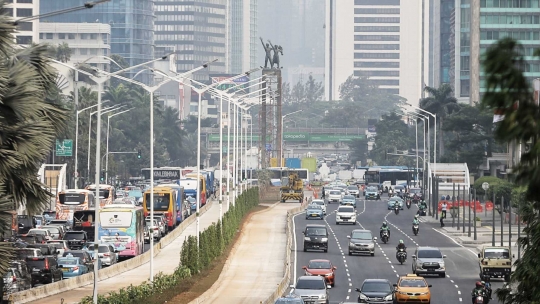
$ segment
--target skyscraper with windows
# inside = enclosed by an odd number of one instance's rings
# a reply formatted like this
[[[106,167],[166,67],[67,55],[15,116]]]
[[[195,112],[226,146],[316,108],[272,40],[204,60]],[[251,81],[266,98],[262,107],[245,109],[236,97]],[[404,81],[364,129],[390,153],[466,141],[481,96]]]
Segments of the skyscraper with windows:
[[[525,67],[525,76],[531,81],[540,77],[540,61],[536,58],[532,57],[534,50],[540,47],[540,0],[480,0],[480,57],[484,54],[487,48],[499,39],[506,37],[511,37],[517,40],[524,46],[525,56],[527,63]],[[460,101],[469,103],[470,87],[470,39],[470,0],[456,0],[456,33],[461,33],[455,37],[456,53],[455,70],[460,72],[455,75],[454,79],[456,96]],[[486,91],[485,80],[480,72],[480,95]]]
[[[325,95],[328,100],[339,100],[339,86],[350,76],[367,77],[380,88],[392,94],[397,94],[407,99],[410,103],[417,104],[423,87],[421,83],[422,35],[421,1],[409,2],[397,0],[359,0],[349,1],[327,0],[326,33],[326,46],[327,54],[325,68]]]
[[[239,74],[254,68],[257,66],[257,52],[259,41],[257,26],[257,13],[258,9],[257,4],[258,0],[230,0],[229,6],[228,27],[228,72],[232,74]]]
[[[194,75],[195,80],[207,81],[209,74],[226,73],[226,51],[227,41],[226,18],[227,0],[196,0],[192,1],[180,0],[154,1],[156,21],[154,26],[156,46],[175,47],[177,52],[177,71],[181,72],[190,70],[203,63],[217,59],[219,60],[212,64],[206,69],[202,70]]]
[[[59,15],[41,19],[41,22],[74,23],[103,23],[111,25],[111,54],[116,54],[125,58],[129,65],[132,66],[154,59],[153,42],[154,44],[154,6],[152,0],[116,0],[98,5],[91,9],[78,11]],[[83,5],[88,0],[75,0],[65,1],[51,0],[40,0],[40,14],[71,8]],[[151,78],[147,73],[142,73],[143,80],[147,82]],[[135,73],[135,70],[129,73]]]
[[[5,5],[4,9],[4,13],[12,17],[16,20],[23,18],[34,16],[39,14],[39,6],[40,0],[4,0]],[[17,43],[23,45],[29,45],[33,43],[39,43],[39,19],[35,19],[27,22],[19,22],[17,28],[15,35]]]

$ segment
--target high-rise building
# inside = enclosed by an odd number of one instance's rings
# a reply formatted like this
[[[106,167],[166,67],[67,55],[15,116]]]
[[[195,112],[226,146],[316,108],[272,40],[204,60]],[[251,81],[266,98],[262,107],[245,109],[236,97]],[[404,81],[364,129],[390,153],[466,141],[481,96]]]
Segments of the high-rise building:
[[[257,17],[258,9],[257,4],[258,0],[230,0],[229,4],[228,21],[228,72],[234,74],[239,74],[254,68],[258,66],[257,55],[259,40],[257,28]]]
[[[540,61],[533,57],[534,50],[540,47],[540,0],[480,0],[480,57],[484,54],[487,48],[498,40],[505,37],[511,37],[517,40],[523,45],[526,58],[525,75],[532,83],[533,79],[540,77]],[[455,40],[456,59],[455,64],[456,75],[454,80],[456,96],[462,102],[470,103],[470,59],[470,18],[471,14],[470,7],[470,0],[456,0],[456,20],[455,24],[456,30],[461,35],[456,35]],[[480,72],[480,96],[486,91],[485,80]]]
[[[11,16],[16,20],[37,15],[39,15],[39,10],[40,0],[5,0],[4,14]],[[35,19],[27,22],[18,22],[17,31],[15,34],[17,43],[23,45],[29,45],[33,43],[39,43],[39,19]]]
[[[194,79],[200,81],[208,81],[208,74],[226,73],[226,50],[227,32],[226,25],[227,0],[196,0],[192,1],[180,0],[156,0],[154,4],[156,17],[154,29],[156,46],[176,47],[177,55],[177,71],[181,72],[190,70],[203,63],[217,59],[219,60],[212,64],[206,69],[202,70],[194,75]]]
[[[438,87],[443,84],[448,84],[454,87],[455,71],[455,51],[456,53],[455,42],[456,37],[455,18],[456,13],[455,6],[456,0],[443,0],[436,2],[432,11],[434,14],[433,18],[433,23],[431,27],[431,40],[432,48],[430,51],[430,76],[426,84],[433,87]]]
[[[359,0],[349,1],[327,0],[326,21],[326,36],[325,95],[328,100],[339,100],[339,86],[350,76],[367,77],[381,88],[392,94],[396,94],[407,99],[411,104],[417,104],[423,88],[422,81],[422,5],[420,1],[408,2],[397,0]]]
[[[91,9],[67,13],[41,19],[41,22],[74,23],[104,23],[111,25],[111,53],[122,56],[127,61],[130,66],[136,65],[154,59],[153,42],[154,44],[154,8],[152,0],[124,0],[120,1],[112,1],[98,5]],[[83,5],[88,0],[72,0],[68,1],[48,0],[40,0],[40,14],[71,8]],[[143,81],[148,82],[150,79],[150,74],[146,72],[142,74]],[[133,70],[129,73],[136,73],[137,70]]]

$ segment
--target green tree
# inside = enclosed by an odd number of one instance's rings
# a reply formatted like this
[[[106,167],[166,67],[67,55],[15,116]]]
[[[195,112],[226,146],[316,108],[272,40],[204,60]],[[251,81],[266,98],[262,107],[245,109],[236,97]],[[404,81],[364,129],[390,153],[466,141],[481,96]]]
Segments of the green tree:
[[[106,106],[118,105],[119,104],[124,104],[130,102],[133,97],[133,91],[130,91],[130,88],[126,87],[123,83],[118,85],[114,87],[112,86],[108,86],[103,96],[103,100],[107,100],[111,102]]]
[[[72,50],[66,42],[63,42],[57,46],[56,49],[56,53],[55,55],[57,60],[65,63],[66,62],[70,61],[71,57],[73,51]]]
[[[312,75],[309,75],[308,79],[305,84],[305,99],[307,103],[311,105],[313,103],[321,100],[323,96],[324,92],[324,88],[322,84],[322,82],[315,81],[315,80]]]
[[[356,163],[356,161],[360,161],[363,163],[361,164],[366,164],[368,153],[368,144],[366,139],[353,139],[353,140],[347,143],[352,152],[350,155],[350,158],[353,163]]]
[[[6,211],[13,211],[15,207],[24,207],[29,214],[34,214],[43,210],[50,199],[50,194],[42,183],[36,178],[38,170],[53,146],[58,134],[65,130],[67,112],[56,103],[49,102],[47,98],[54,87],[57,76],[47,57],[49,50],[46,45],[33,45],[21,50],[15,46],[15,29],[10,16],[0,15],[0,55],[2,59],[0,65],[0,206],[0,235],[9,231],[6,222],[10,216]],[[9,264],[12,248],[9,243],[0,243],[0,275],[4,274]],[[1,11],[4,4],[0,4]]]
[[[497,296],[501,302],[514,304],[539,303],[540,293],[538,271],[538,253],[540,249],[540,219],[537,215],[540,211],[540,167],[537,162],[540,157],[540,141],[536,141],[540,133],[540,108],[534,101],[531,87],[523,72],[526,63],[524,49],[518,42],[510,38],[503,38],[486,50],[483,64],[486,80],[486,91],[481,102],[489,108],[504,113],[504,119],[497,124],[495,133],[498,139],[506,143],[516,142],[521,143],[532,142],[531,149],[522,154],[519,163],[513,169],[515,181],[518,185],[526,187],[525,202],[521,203],[519,210],[521,219],[528,224],[519,240],[519,245],[522,249],[522,257],[515,262],[515,270],[512,274],[510,284],[496,291]]]
[[[409,135],[408,125],[402,120],[402,117],[392,112],[391,114],[383,115],[381,120],[376,124],[377,132],[373,148],[370,153],[371,158],[379,165],[405,165],[409,164],[412,158],[395,156],[391,155],[386,155],[387,152],[392,153],[395,151],[403,151],[408,150],[411,145],[411,138]]]
[[[459,109],[456,98],[453,95],[453,88],[448,84],[442,84],[439,88],[435,88],[427,86],[423,89],[429,94],[429,96],[420,100],[420,108],[437,115],[437,130],[442,133],[438,135],[439,143],[439,149],[440,155],[444,155],[444,141],[443,120],[451,114]],[[430,119],[430,124],[435,124],[435,119]]]
[[[303,82],[300,81],[296,83],[292,89],[291,94],[291,102],[294,103],[301,104],[306,102],[306,91],[305,86]]]

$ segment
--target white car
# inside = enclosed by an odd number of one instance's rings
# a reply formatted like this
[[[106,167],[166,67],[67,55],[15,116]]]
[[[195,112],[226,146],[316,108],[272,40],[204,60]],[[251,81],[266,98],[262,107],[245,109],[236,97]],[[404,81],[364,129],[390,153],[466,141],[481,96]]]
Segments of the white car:
[[[337,202],[337,203],[341,202],[342,196],[342,195],[341,191],[337,190],[331,190],[330,192],[329,190],[328,201],[329,203],[333,202]]]
[[[153,236],[155,240],[159,241],[161,238],[161,233],[159,224],[157,220],[150,220],[148,217],[146,220],[146,225],[149,229],[150,232]]]
[[[27,234],[30,235],[44,235],[47,242],[48,241],[53,240],[53,236],[52,236],[50,231],[46,229],[42,229],[34,228],[35,229],[30,229]]]
[[[315,204],[320,206],[322,208],[323,212],[324,215],[328,214],[326,212],[326,205],[324,201],[325,200],[320,199],[316,199],[312,201],[311,204]]]
[[[356,214],[355,210],[353,206],[339,206],[336,212],[336,225],[338,225],[341,223],[350,223],[354,225],[356,225]]]

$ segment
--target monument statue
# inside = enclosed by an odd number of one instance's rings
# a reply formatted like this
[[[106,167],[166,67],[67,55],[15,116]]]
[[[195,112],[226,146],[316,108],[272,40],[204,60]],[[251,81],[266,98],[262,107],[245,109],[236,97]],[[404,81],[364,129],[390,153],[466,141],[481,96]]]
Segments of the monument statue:
[[[273,62],[271,54],[273,47],[270,47],[269,43],[264,44],[262,37],[260,37],[261,42],[265,51],[265,64],[264,68],[268,68],[268,63],[270,64],[270,68],[274,67],[273,66]]]
[[[279,54],[283,55],[283,50],[281,46],[279,45],[273,45],[269,39],[268,41],[269,43],[274,52],[273,58],[271,62],[271,67],[273,68],[275,63],[277,69],[281,68],[280,67],[280,63]]]

